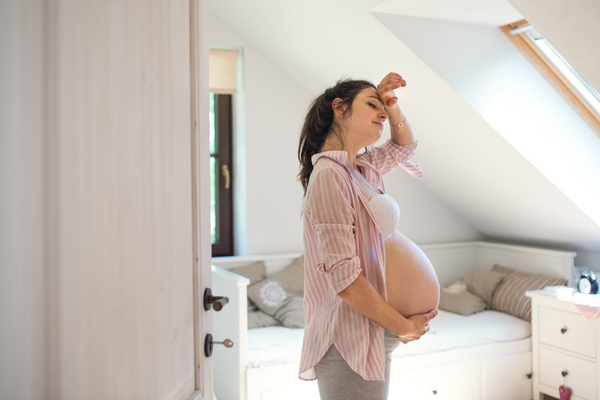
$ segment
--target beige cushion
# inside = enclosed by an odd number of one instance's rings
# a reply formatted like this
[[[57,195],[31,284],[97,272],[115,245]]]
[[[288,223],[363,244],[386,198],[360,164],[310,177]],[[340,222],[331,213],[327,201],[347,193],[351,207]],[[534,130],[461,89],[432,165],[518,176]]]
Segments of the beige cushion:
[[[302,296],[304,292],[304,257],[301,256],[284,269],[264,279],[253,284],[248,287],[248,296],[259,309],[274,317],[276,311],[283,306],[286,300],[292,296]]]
[[[440,290],[440,297],[439,308],[448,311],[463,315],[468,315],[485,310],[486,304],[483,299],[469,291],[467,285],[461,278],[451,285]]]
[[[231,272],[245,277],[249,279],[251,285],[266,278],[266,267],[264,261],[258,261],[254,263],[247,266],[238,267],[231,269]],[[248,312],[259,310],[254,303],[248,298]]]
[[[513,315],[531,322],[531,299],[525,296],[525,291],[542,289],[547,286],[562,285],[566,285],[568,280],[561,278],[555,278],[542,275],[522,273],[506,267],[496,264],[491,270],[501,273],[505,275],[504,279],[493,294],[492,303],[492,309]]]
[[[292,328],[304,328],[305,324],[304,316],[303,301],[303,296],[292,296],[287,299],[280,308],[276,311],[274,315],[275,319],[281,322],[284,326]]]
[[[248,329],[263,327],[274,326],[281,326],[282,324],[276,319],[274,317],[259,310],[255,311],[248,312]]]
[[[461,278],[466,284],[469,291],[478,296],[485,301],[487,309],[491,308],[493,294],[504,278],[505,274],[490,270],[477,270]]]
[[[247,266],[237,267],[230,270],[232,272],[250,279],[250,285],[266,278],[266,269],[264,261],[258,261],[254,263]]]

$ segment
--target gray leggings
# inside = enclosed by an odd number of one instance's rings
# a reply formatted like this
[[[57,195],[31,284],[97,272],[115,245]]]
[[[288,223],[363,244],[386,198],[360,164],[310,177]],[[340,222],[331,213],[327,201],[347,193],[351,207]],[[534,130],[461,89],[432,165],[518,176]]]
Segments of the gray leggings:
[[[324,356],[314,368],[317,376],[317,382],[321,400],[386,400],[388,396],[391,361],[391,353],[399,346],[400,342],[396,334],[386,329],[384,334],[385,356],[385,381],[367,381],[349,367],[334,345],[332,345]]]

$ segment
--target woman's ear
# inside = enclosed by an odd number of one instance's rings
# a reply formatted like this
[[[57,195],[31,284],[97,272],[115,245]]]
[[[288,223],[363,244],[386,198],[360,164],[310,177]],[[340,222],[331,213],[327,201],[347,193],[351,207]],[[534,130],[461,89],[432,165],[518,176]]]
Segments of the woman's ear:
[[[332,107],[334,112],[339,118],[343,118],[345,114],[345,109],[344,104],[342,99],[338,98],[335,98],[332,103]]]

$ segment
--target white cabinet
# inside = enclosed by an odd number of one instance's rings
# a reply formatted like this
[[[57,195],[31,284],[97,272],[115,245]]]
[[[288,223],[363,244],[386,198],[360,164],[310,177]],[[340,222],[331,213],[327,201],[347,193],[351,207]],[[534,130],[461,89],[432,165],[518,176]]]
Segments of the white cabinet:
[[[532,352],[525,352],[517,354],[487,358],[483,360],[483,374],[484,396],[484,400],[531,400],[532,396],[532,382],[531,378],[532,370]]]
[[[389,395],[388,400],[429,400],[532,400],[531,367],[532,353],[528,350],[504,355],[500,352],[486,353],[492,346],[484,347],[465,349],[460,351],[438,354],[435,358],[441,365],[401,370],[401,365],[392,363],[392,369]],[[408,359],[405,364],[413,364],[414,359]],[[460,362],[451,362],[460,358],[466,358]]]
[[[533,378],[534,400],[542,399],[542,393],[558,398],[558,387],[566,382],[566,386],[572,389],[572,400],[593,400],[600,399],[598,385],[600,383],[598,363],[598,343],[600,331],[597,320],[591,323],[580,314],[570,298],[557,298],[544,294],[540,291],[527,292],[527,296],[532,299],[532,328]]]
[[[566,379],[562,376],[563,371],[567,371],[567,387],[571,388],[573,393],[582,398],[587,399],[596,399],[596,363],[573,356],[569,354],[554,350],[541,346],[539,350],[539,381],[542,385],[554,388],[558,388]],[[555,389],[554,393],[556,397],[557,392]]]
[[[422,399],[441,399],[451,400],[455,399],[470,400],[479,400],[481,397],[481,384],[480,377],[481,371],[480,360],[445,365],[437,367],[404,372],[398,378],[395,385],[390,387],[389,400]]]

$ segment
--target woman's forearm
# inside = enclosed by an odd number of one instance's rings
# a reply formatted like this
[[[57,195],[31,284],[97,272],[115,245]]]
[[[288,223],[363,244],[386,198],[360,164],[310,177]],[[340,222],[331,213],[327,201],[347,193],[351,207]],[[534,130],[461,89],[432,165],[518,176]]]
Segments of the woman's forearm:
[[[403,334],[409,330],[410,322],[394,309],[375,289],[364,276],[359,275],[358,278],[342,291],[338,294],[342,299],[361,314],[399,335]]]
[[[397,144],[402,145],[407,145],[411,144],[415,142],[415,138],[407,118],[405,118],[405,114],[401,111],[398,105],[396,105],[395,109],[390,111],[388,114],[390,126],[391,136],[391,140]],[[403,123],[402,128],[398,127],[398,123]]]

